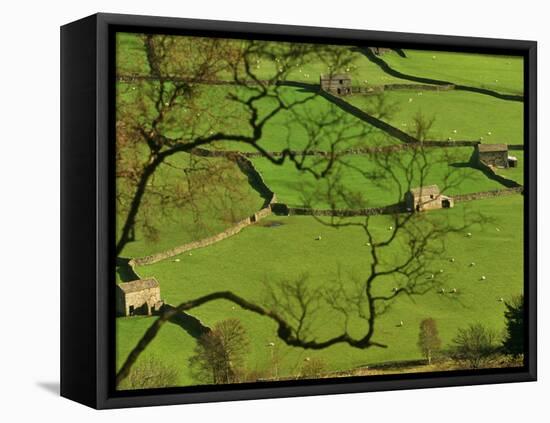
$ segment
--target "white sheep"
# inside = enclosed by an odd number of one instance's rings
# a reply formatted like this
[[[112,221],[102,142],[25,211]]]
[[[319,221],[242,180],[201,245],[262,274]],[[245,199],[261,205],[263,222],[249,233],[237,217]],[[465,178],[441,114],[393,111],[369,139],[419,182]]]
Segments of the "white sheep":
[[[486,276],[482,275],[484,276],[481,276],[481,280],[486,280]]]
[[[440,291],[441,294],[445,294],[446,291],[445,288],[441,288]]]
[[[177,258],[173,261],[176,262],[180,262],[180,260],[181,259]]]
[[[398,326],[402,327],[404,324],[404,323],[401,319]]]
[[[322,240],[322,239],[321,235],[318,235],[315,239],[316,240],[320,240],[318,241]]]
[[[188,252],[190,253],[187,255],[192,256],[192,252]]]
[[[274,342],[270,342],[266,345],[270,347],[274,347],[275,346]]]
[[[500,302],[504,302],[504,300],[501,296],[498,300]]]
[[[457,293],[457,289],[456,288],[452,288],[451,293]]]
[[[491,136],[493,134],[491,133],[493,132],[489,131],[488,130],[487,135]]]
[[[472,233],[470,232],[468,232],[467,235],[467,237],[472,237]]]
[[[397,292],[398,290],[398,288],[397,287],[393,287],[392,290],[393,292]]]
[[[441,269],[440,268],[439,273],[443,273],[444,271],[445,270]]]
[[[496,230],[498,232],[500,232],[500,228],[497,227]]]
[[[455,258],[451,258],[450,260],[451,262],[455,262]]]
[[[413,98],[409,98],[408,101],[408,102],[412,102],[413,100]]]
[[[393,230],[393,226],[389,226],[388,230],[389,228],[389,230]]]
[[[475,262],[471,262],[470,265],[470,267],[472,267],[476,265],[476,263]]]

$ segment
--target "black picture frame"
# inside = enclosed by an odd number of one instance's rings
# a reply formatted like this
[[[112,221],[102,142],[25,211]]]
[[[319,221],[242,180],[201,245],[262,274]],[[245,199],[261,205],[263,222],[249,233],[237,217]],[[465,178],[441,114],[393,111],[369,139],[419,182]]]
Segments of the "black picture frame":
[[[536,170],[537,44],[533,41],[526,41],[341,29],[109,14],[99,13],[61,27],[61,395],[97,409],[344,393],[531,381],[537,378],[536,197]],[[524,132],[525,138],[524,243],[526,317],[526,360],[523,368],[361,377],[304,381],[270,382],[221,386],[191,387],[136,391],[114,391],[114,294],[111,288],[114,271],[114,173],[114,123],[114,34],[118,31],[171,33],[233,38],[246,38],[343,44],[373,44],[377,46],[522,55],[525,59],[524,86]]]

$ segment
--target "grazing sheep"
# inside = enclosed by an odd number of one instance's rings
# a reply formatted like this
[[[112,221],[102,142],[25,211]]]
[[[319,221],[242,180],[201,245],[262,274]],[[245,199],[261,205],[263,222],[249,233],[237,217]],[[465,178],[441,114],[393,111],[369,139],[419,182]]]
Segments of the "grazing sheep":
[[[270,347],[274,347],[275,346],[274,342],[270,342],[266,345]]]
[[[476,265],[476,263],[475,262],[471,262],[470,265],[470,267],[472,267]]]
[[[371,246],[371,243],[370,242],[366,242],[365,246],[366,245],[367,246]]]
[[[457,130],[455,128],[452,132],[455,134],[457,134]]]
[[[486,276],[482,275],[484,276],[481,276],[481,280],[486,280]]]
[[[451,262],[455,262],[455,258],[451,258],[450,260]]]
[[[444,271],[445,270],[441,269],[440,268],[439,273],[443,273]]]
[[[389,230],[393,230],[393,226],[389,226],[388,230],[389,228]]]
[[[181,259],[177,258],[173,261],[176,262],[180,262],[180,260]]]
[[[479,140],[482,141],[484,140],[484,137],[480,137]]]
[[[453,293],[457,293],[457,289],[455,288],[451,288],[453,289],[449,292]]]
[[[192,256],[192,252],[188,252],[190,253],[187,255]]]
[[[467,235],[467,237],[472,237],[472,233],[468,232]]]
[[[322,239],[321,235],[319,235],[314,239],[317,240],[322,240]]]
[[[487,135],[491,136],[493,134],[491,133],[493,132],[489,131],[488,130]]]
[[[504,300],[501,296],[498,300],[500,302],[504,302]]]
[[[433,57],[432,55],[432,60],[435,60],[436,58],[435,54]]]
[[[498,232],[500,232],[500,228],[497,227],[496,230]]]
[[[393,292],[397,292],[398,290],[398,288],[397,287],[393,287],[392,290]]]
[[[446,291],[445,288],[441,288],[440,291],[441,294],[445,294]]]
[[[409,97],[408,102],[412,102],[413,100],[414,99],[410,98]]]
[[[399,326],[401,327],[404,326],[404,323],[401,319],[398,325]]]
[[[432,273],[429,277],[429,279],[434,279],[435,277],[434,273],[433,275]]]
[[[304,360],[304,361],[309,362],[310,361],[310,357],[306,357]]]

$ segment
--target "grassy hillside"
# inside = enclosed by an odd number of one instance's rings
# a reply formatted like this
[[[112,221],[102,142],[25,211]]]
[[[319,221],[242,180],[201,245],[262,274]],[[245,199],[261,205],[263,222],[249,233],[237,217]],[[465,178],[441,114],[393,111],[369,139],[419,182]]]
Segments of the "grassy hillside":
[[[263,175],[266,182],[277,195],[278,201],[293,206],[309,205],[315,208],[330,208],[327,195],[332,177],[317,180],[309,173],[297,170],[293,163],[287,163],[282,166],[273,165],[267,159],[254,159],[254,164]],[[504,188],[501,184],[487,178],[483,172],[470,166],[469,161],[474,148],[468,147],[444,149],[427,149],[427,160],[433,164],[432,168],[424,181],[424,185],[437,184],[442,190],[447,177],[458,184],[445,191],[447,195],[463,194]],[[345,164],[338,164],[333,171],[341,178],[339,182],[354,193],[359,193],[364,201],[364,207],[373,207],[389,205],[402,200],[397,184],[384,172],[375,179],[369,179],[369,173],[373,175],[383,171],[369,156],[352,155],[341,158]],[[411,153],[407,151],[395,154],[401,163],[411,163]],[[407,187],[405,173],[396,171],[402,187]],[[359,205],[353,207],[340,199],[337,203],[337,207],[346,208],[360,208]],[[511,172],[517,173],[517,171],[502,170],[504,176]],[[413,186],[420,185],[418,180]],[[368,172],[366,177],[362,172]]]
[[[435,51],[405,50],[406,59],[393,52],[382,56],[382,59],[394,69],[406,74],[421,77],[447,81],[457,84],[488,89],[503,93],[518,94],[523,93],[523,58],[516,56],[501,56],[478,54]]]
[[[276,338],[274,325],[270,321],[234,307],[231,303],[223,301],[206,304],[192,313],[208,325],[230,317],[237,317],[243,321],[253,342],[253,349],[249,359],[250,365],[262,368],[270,365],[270,352],[265,346],[270,342],[276,342],[284,359],[280,371],[290,373],[305,357],[322,356],[334,371],[375,362],[421,358],[416,346],[419,322],[422,318],[432,317],[437,320],[444,345],[448,346],[457,329],[471,322],[480,321],[499,331],[503,328],[504,305],[497,300],[501,297],[509,298],[523,289],[523,267],[520,260],[510,261],[509,257],[521,257],[523,245],[522,233],[516,229],[522,226],[522,196],[518,195],[461,204],[450,210],[434,212],[433,217],[445,212],[452,219],[460,219],[466,209],[478,210],[494,219],[491,224],[473,229],[471,238],[459,233],[449,239],[447,253],[438,265],[443,271],[443,285],[448,289],[457,288],[458,295],[431,293],[415,299],[401,298],[394,303],[389,312],[381,317],[377,324],[375,340],[389,345],[388,349],[357,350],[343,345],[335,346],[323,351],[313,352],[283,346]],[[228,289],[246,298],[261,302],[265,294],[261,284],[291,279],[304,272],[308,272],[310,284],[332,284],[339,268],[346,275],[365,276],[368,261],[364,235],[358,230],[349,228],[337,230],[324,227],[310,217],[274,218],[283,225],[270,227],[257,225],[244,230],[239,236],[180,257],[181,262],[167,261],[137,268],[141,276],[155,276],[161,283],[163,298],[173,304],[211,292]],[[325,308],[320,314],[315,326],[315,333],[320,340],[335,334],[341,329],[342,318],[332,310]],[[387,230],[386,217],[375,218],[376,230],[382,233]],[[351,332],[358,335],[362,330],[362,322],[354,321]],[[392,281],[383,281],[380,291],[390,291],[393,285]],[[507,251],[506,257],[498,253],[504,244]],[[313,240],[319,233],[323,235],[322,241]],[[401,319],[405,322],[403,328],[396,325]]]
[[[523,103],[507,101],[484,95],[468,92],[450,90],[452,91],[391,91],[385,93],[386,101],[395,105],[394,113],[384,120],[406,132],[414,131],[414,118],[419,114],[425,118],[435,120],[426,138],[433,140],[480,140],[485,143],[523,144]],[[374,97],[357,95],[345,99],[352,104],[364,110],[368,110],[377,101]]]

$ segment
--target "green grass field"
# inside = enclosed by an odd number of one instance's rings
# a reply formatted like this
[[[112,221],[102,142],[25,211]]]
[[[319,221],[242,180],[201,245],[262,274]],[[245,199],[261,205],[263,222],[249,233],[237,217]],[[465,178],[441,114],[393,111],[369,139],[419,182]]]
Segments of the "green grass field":
[[[465,207],[480,211],[495,220],[491,224],[471,230],[471,239],[460,233],[449,238],[447,253],[439,265],[444,270],[443,285],[446,289],[457,288],[457,295],[432,293],[416,298],[414,303],[406,297],[396,301],[389,312],[381,317],[377,324],[375,340],[388,344],[388,349],[357,350],[343,345],[335,346],[323,351],[313,352],[283,346],[276,338],[274,324],[270,321],[234,307],[230,302],[222,301],[207,304],[192,312],[208,326],[225,318],[236,317],[243,321],[253,342],[249,363],[260,368],[269,366],[270,352],[266,346],[271,341],[279,346],[283,363],[279,372],[288,374],[307,357],[322,356],[334,371],[377,362],[421,358],[416,346],[419,322],[422,318],[432,317],[437,320],[442,340],[448,346],[457,329],[471,322],[479,321],[499,331],[504,327],[503,304],[498,301],[499,297],[508,298],[522,291],[523,267],[520,260],[508,260],[511,256],[522,257],[523,240],[517,228],[522,226],[522,195],[506,197],[461,204],[453,209],[433,213],[448,213],[452,219],[460,219]],[[206,248],[195,251],[192,256],[182,255],[180,262],[166,261],[136,269],[141,276],[154,276],[160,281],[166,302],[174,304],[218,290],[230,290],[248,299],[262,301],[264,295],[263,284],[293,278],[307,270],[311,284],[332,284],[340,267],[345,274],[365,275],[368,261],[364,235],[356,229],[328,229],[309,217],[274,218],[282,226],[270,227],[257,225],[244,230],[240,235]],[[332,310],[324,308],[314,328],[319,341],[336,333],[341,329],[342,319]],[[379,233],[386,230],[386,217],[380,217],[375,220]],[[381,291],[391,291],[392,281],[382,281]],[[360,334],[363,327],[356,321],[350,332]],[[507,252],[505,256],[494,254],[505,246]],[[323,240],[319,242],[313,239],[319,233],[323,234]],[[170,340],[168,351],[173,351],[175,341]],[[313,265],[304,268],[304,257]],[[402,327],[395,326],[401,319],[406,324]],[[454,264],[449,261],[450,257],[456,258]]]
[[[192,354],[195,346],[195,339],[189,335],[177,325],[170,323],[166,323],[161,329],[155,340],[148,348],[146,353],[139,357],[137,365],[142,361],[146,360],[147,356],[152,356],[165,365],[178,370],[178,384],[185,385],[193,384],[193,380],[189,372],[187,361]],[[117,333],[116,344],[116,355],[117,369],[121,366],[123,361],[139,340],[146,330],[153,322],[156,317],[134,316],[136,317],[118,318],[116,322],[116,329]]]
[[[433,140],[480,140],[485,143],[523,144],[523,103],[507,101],[484,95],[461,91],[392,91],[385,94],[387,101],[396,105],[394,113],[386,119],[391,124],[406,132],[414,131],[414,118],[420,113],[425,119],[433,119],[433,125],[425,138]],[[347,98],[350,103],[362,109],[369,109],[376,100],[371,96],[362,96],[358,95]]]
[[[170,249],[179,245],[215,234],[231,226],[237,221],[249,216],[261,208],[263,201],[259,194],[249,186],[246,178],[234,163],[222,158],[216,159],[200,159],[209,163],[217,162],[224,165],[218,179],[221,184],[194,191],[196,197],[176,206],[162,207],[155,187],[161,185],[165,191],[180,190],[185,193],[187,184],[180,167],[188,165],[189,154],[181,154],[174,156],[159,168],[156,178],[146,190],[143,202],[148,205],[138,213],[138,222],[151,219],[152,212],[155,230],[154,239],[145,231],[143,225],[138,224],[135,233],[135,241],[127,244],[122,253],[122,257],[139,257]],[[122,216],[118,215],[117,228],[120,232],[122,224]]]
[[[477,54],[434,51],[406,50],[406,59],[393,52],[380,57],[394,69],[408,75],[447,81],[457,84],[488,89],[503,93],[519,94],[523,93],[523,58],[515,56],[500,56]]]
[[[299,170],[290,162],[282,166],[273,165],[266,159],[254,159],[255,167],[262,173],[267,184],[276,193],[279,202],[292,206],[298,206],[309,205],[315,208],[331,208],[327,196],[329,178],[317,180],[310,174]],[[425,179],[424,185],[437,184],[442,190],[445,185],[445,177],[452,175],[450,180],[458,184],[445,191],[447,195],[464,194],[498,189],[503,187],[500,183],[489,179],[479,170],[468,165],[473,148],[469,147],[456,147],[458,148],[441,149],[435,148],[427,149],[427,159],[434,164]],[[376,181],[367,179],[358,171],[375,173],[380,169],[368,156],[353,155],[342,158],[347,165],[339,164],[334,170],[341,178],[340,183],[353,192],[361,194],[364,204],[360,207],[373,207],[384,206],[396,203],[402,199],[397,185],[387,177],[380,176]],[[404,172],[397,172],[402,188],[407,186]],[[411,161],[409,152],[397,153],[403,157],[401,162],[406,163]],[[361,208],[350,206],[341,199],[336,203],[338,208]],[[504,177],[510,172],[516,175],[518,170],[501,170]],[[419,181],[412,186],[420,185]]]

